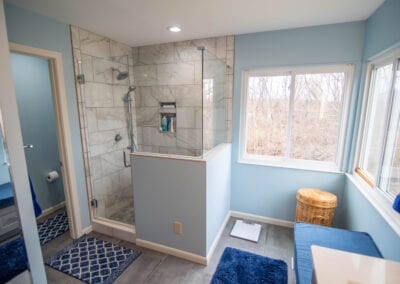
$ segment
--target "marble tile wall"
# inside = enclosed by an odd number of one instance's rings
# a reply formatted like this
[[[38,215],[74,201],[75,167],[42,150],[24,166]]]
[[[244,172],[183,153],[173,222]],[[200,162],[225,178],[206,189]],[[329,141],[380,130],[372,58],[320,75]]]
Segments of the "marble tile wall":
[[[233,64],[234,36],[225,36],[220,37],[137,47],[132,48],[132,67],[131,71],[137,91],[135,95],[136,103],[138,142],[141,151],[198,156],[202,154],[202,129],[203,125],[202,108],[202,61],[201,52],[197,47],[203,46],[223,62],[223,69],[220,73],[224,78],[215,77],[216,71],[221,69],[208,66],[217,82],[225,82],[223,86],[215,84],[218,89],[218,103],[223,105],[216,108],[217,100],[207,107],[207,102],[204,103],[204,117],[209,120],[219,118],[223,125],[218,124],[219,131],[215,132],[215,126],[206,127],[204,141],[205,150],[214,147],[216,135],[221,141],[231,142],[231,117],[233,82]],[[176,102],[176,133],[160,133],[160,102]]]
[[[76,83],[86,178],[89,196],[99,200],[95,216],[131,223],[134,218],[133,207],[133,197],[130,168],[125,168],[123,162],[123,153],[129,146],[127,124],[128,119],[127,104],[123,100],[130,85],[136,86],[135,99],[132,103],[134,132],[139,151],[196,156],[201,155],[203,139],[206,150],[212,148],[217,140],[231,142],[231,117],[233,81],[234,36],[228,36],[138,47],[131,47],[71,25],[71,31],[74,60],[75,74],[85,74],[85,84]],[[202,90],[202,64],[200,46],[203,46],[223,62],[223,70],[212,75],[215,82],[214,100],[210,101],[203,101]],[[160,133],[160,102],[176,102],[176,108],[176,133]],[[205,137],[202,136],[203,119],[202,108],[204,103],[204,118],[210,122],[216,119],[222,123],[206,125],[204,129]],[[112,68],[129,73],[128,79],[116,80],[117,74]],[[129,207],[132,216],[121,217],[121,206]],[[117,143],[114,138],[118,133],[123,138]],[[210,74],[218,70],[209,65]],[[224,77],[215,77],[217,73]]]
[[[131,75],[123,80],[117,80],[117,72],[113,68],[125,72],[132,68],[133,60],[132,48],[128,46],[77,27],[71,25],[71,31],[74,59],[75,74],[85,74],[85,84],[76,83],[83,150],[87,184],[91,197],[97,199],[98,205],[96,212],[96,217],[110,218],[117,221],[133,223],[133,210],[131,216],[126,216],[119,214],[123,206],[133,208],[133,194],[131,182],[131,169],[125,167],[123,161],[123,151],[127,151],[127,146],[129,145],[127,123],[128,119],[127,104],[123,100],[133,79]],[[123,138],[119,141],[114,140],[117,133]],[[133,112],[134,125],[136,126],[136,116]],[[133,101],[133,110],[135,106]]]

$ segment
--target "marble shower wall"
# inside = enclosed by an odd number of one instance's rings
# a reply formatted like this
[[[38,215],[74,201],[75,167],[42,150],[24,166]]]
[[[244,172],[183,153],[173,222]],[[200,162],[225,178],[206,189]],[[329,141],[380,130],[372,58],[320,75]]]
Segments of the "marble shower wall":
[[[131,187],[131,169],[124,166],[123,159],[123,152],[129,146],[127,124],[128,119],[127,104],[123,100],[133,79],[131,75],[122,81],[116,79],[118,73],[111,68],[125,72],[132,68],[133,59],[132,54],[132,48],[128,46],[71,25],[71,30],[74,59],[75,74],[85,74],[85,84],[76,83],[82,140],[86,173],[87,185],[94,198],[99,202],[96,211],[96,216],[132,224],[134,223],[133,204],[133,193]],[[123,138],[119,141],[114,140],[117,133]],[[134,112],[133,117],[134,124],[136,127],[136,117]],[[121,209],[127,213],[120,215]]]
[[[227,130],[223,130],[224,141],[231,142],[231,116],[233,83],[234,36],[219,37],[138,47],[133,47],[133,66],[130,70],[133,75],[134,83],[137,88],[135,95],[136,103],[138,144],[140,151],[196,156],[202,155],[202,125],[203,121],[202,112],[202,70],[201,51],[196,48],[202,46],[215,55],[224,62],[224,69],[221,74],[225,77],[225,84],[223,97],[218,103],[224,104],[226,109],[223,113],[222,121]],[[176,133],[160,133],[160,102],[176,102]],[[212,148],[214,139],[212,131],[205,130],[206,136],[204,140],[204,145],[206,149]],[[212,107],[204,109],[204,118],[222,117],[220,115],[211,115]],[[221,131],[213,133],[220,136]]]

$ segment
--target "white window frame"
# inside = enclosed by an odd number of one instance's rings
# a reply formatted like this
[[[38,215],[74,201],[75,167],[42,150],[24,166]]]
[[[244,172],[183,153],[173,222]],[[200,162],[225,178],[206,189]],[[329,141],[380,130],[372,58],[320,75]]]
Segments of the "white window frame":
[[[261,165],[301,169],[328,172],[341,172],[343,164],[343,152],[345,144],[345,140],[351,95],[353,87],[354,71],[355,69],[354,64],[343,64],[339,65],[323,65],[303,67],[292,67],[250,70],[244,70],[242,73],[242,89],[240,119],[239,144],[239,153],[238,162],[240,163]],[[327,73],[330,72],[345,72],[345,80],[344,89],[339,126],[339,131],[337,149],[335,162],[314,161],[297,159],[292,159],[285,157],[279,157],[259,155],[251,155],[246,153],[246,139],[247,135],[246,122],[246,117],[248,90],[248,83],[249,77],[256,76],[287,75],[322,73]],[[289,110],[289,117],[292,117],[293,105],[292,95],[294,95],[292,87],[291,89]],[[287,135],[286,142],[286,146],[291,136]],[[288,127],[291,125],[291,121],[288,121]],[[288,128],[287,132],[289,133],[292,129]]]
[[[378,167],[378,177],[375,182],[366,172],[359,168],[363,159],[362,154],[363,148],[365,144],[367,136],[366,124],[370,111],[370,107],[369,103],[372,98],[370,97],[373,75],[373,70],[388,64],[394,63],[393,69],[396,71],[396,64],[400,64],[400,49],[397,49],[369,61],[367,67],[365,84],[364,85],[362,106],[360,120],[360,125],[357,136],[357,141],[353,169],[352,173],[355,178],[360,181],[364,188],[364,189],[379,189],[375,191],[377,192],[388,201],[394,199],[387,192],[377,187],[380,181],[380,176],[382,173],[383,160],[385,151],[382,150]],[[385,135],[387,135],[388,129],[387,121],[390,119],[392,103],[389,103],[386,110],[387,111]],[[393,101],[393,89],[391,92],[389,100]],[[378,203],[382,204],[383,202],[380,197],[379,199],[375,198]],[[399,63],[395,63],[397,59]]]

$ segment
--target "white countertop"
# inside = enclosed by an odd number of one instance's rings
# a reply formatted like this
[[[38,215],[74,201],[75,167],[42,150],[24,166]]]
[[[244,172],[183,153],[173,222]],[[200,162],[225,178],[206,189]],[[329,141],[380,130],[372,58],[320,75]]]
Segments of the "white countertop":
[[[389,284],[393,283],[400,284],[400,262],[397,262],[363,255],[312,245],[311,248],[313,263],[313,283],[326,284],[378,284],[382,283]]]

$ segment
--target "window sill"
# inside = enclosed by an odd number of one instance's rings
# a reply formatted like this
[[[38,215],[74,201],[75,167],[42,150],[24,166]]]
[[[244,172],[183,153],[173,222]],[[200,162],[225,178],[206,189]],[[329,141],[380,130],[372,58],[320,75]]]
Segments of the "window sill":
[[[377,211],[393,230],[400,236],[400,213],[398,213],[392,208],[392,204],[390,200],[377,190],[373,190],[362,178],[355,175],[349,174],[345,174],[349,179],[363,195],[369,202]]]
[[[285,168],[299,170],[303,170],[320,172],[333,173],[342,173],[336,166],[332,165],[328,165],[321,163],[317,163],[309,162],[311,163],[304,162],[298,161],[300,162],[289,162],[291,163],[280,161],[273,161],[262,159],[253,158],[247,157],[243,157],[238,159],[238,163],[243,164],[247,164],[272,167]]]

